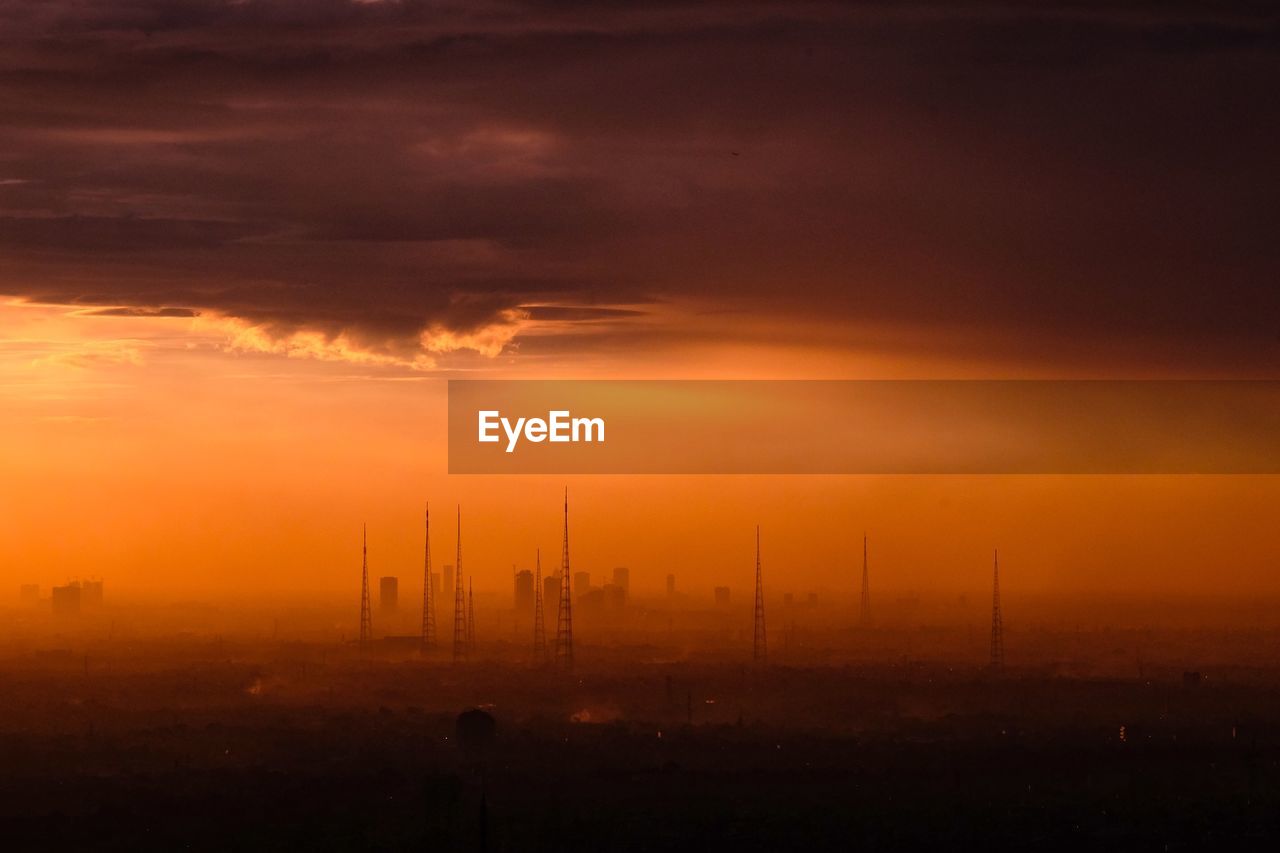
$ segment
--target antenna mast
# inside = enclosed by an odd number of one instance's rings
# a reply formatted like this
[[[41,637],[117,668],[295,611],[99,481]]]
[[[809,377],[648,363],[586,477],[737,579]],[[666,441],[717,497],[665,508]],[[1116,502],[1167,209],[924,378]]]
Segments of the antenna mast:
[[[425,513],[425,525],[423,607],[421,641],[423,648],[433,648],[437,645],[435,602],[432,592],[432,570],[430,544],[429,519],[429,503]]]
[[[870,608],[869,575],[867,551],[867,538],[864,532],[863,564],[861,594],[860,622],[864,627],[870,625]]]
[[[453,659],[455,663],[467,659],[467,637],[466,616],[462,578],[460,519],[460,506],[458,510],[454,592],[455,590],[453,638]]]
[[[535,662],[541,663],[545,661],[546,655],[546,640],[544,620],[543,595],[543,589],[540,565],[540,550],[538,548],[536,562],[535,585],[534,634],[533,649]]]
[[[763,663],[767,658],[767,641],[765,625],[763,588],[762,579],[762,568],[760,550],[760,529],[757,524],[756,533],[756,561],[755,584],[754,629],[753,659],[757,663]]]
[[[362,530],[362,582],[360,624],[360,644],[362,648],[372,639],[371,609],[367,553],[367,525],[363,525]]]
[[[474,599],[474,592],[473,579],[469,577],[468,582],[469,589],[468,594],[468,606],[467,629],[466,633],[468,652],[474,652],[475,648],[475,622]]]
[[[567,669],[573,668],[572,609],[571,594],[567,488],[566,487],[564,507],[564,528],[557,630],[555,655],[557,664],[563,665]]]
[[[1000,597],[998,558],[998,549],[994,554],[992,619],[990,649],[990,667],[996,671],[1004,667],[1004,647],[1002,613]]]

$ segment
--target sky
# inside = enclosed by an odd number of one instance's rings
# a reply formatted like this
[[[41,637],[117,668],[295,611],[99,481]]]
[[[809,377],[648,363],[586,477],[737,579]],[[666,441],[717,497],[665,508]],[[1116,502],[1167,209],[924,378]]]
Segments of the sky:
[[[462,505],[479,588],[503,589],[534,547],[558,554],[560,478],[450,478],[444,473],[444,378],[1280,377],[1280,244],[1273,237],[1280,173],[1280,30],[1273,9],[1253,3],[497,3],[0,0],[0,553],[0,576],[12,585],[101,575],[132,596],[228,596],[309,588],[337,596],[349,589],[359,523],[371,523],[372,553],[404,576],[419,570],[421,505]],[[1280,592],[1280,544],[1264,512],[1280,496],[1274,478],[580,478],[569,479],[584,565],[629,565],[656,590],[670,568],[696,588],[736,579],[751,566],[751,527],[764,523],[782,587],[844,590],[853,542],[871,527],[893,589],[982,589],[995,543],[1026,568],[1024,590]],[[438,537],[436,562],[449,562],[452,534]]]

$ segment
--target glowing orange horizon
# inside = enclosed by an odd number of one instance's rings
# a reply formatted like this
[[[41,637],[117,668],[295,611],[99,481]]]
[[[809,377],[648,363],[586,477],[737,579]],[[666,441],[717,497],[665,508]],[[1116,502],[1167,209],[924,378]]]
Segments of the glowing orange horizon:
[[[554,552],[559,536],[557,497],[566,482],[572,489],[576,563],[592,571],[628,564],[638,588],[657,591],[670,571],[686,590],[740,582],[750,565],[752,526],[764,524],[772,590],[852,590],[856,539],[870,532],[880,588],[900,593],[981,590],[991,546],[999,543],[1009,562],[1011,592],[1280,594],[1280,546],[1264,518],[1278,495],[1275,477],[451,477],[446,476],[444,383],[435,374],[342,360],[240,351],[186,318],[85,316],[74,309],[10,305],[0,312],[6,343],[0,354],[0,423],[5,505],[0,515],[1,574],[9,587],[100,575],[120,594],[160,600],[298,592],[337,597],[350,591],[361,523],[368,522],[374,571],[403,577],[408,597],[419,572],[421,503],[464,504],[477,589],[506,593],[513,564],[527,568],[537,547]],[[776,376],[780,349],[760,346],[753,361],[737,360],[732,374],[715,358],[637,363],[624,356],[584,366],[587,375]],[[526,364],[517,355],[481,358],[479,365],[497,375],[564,375],[569,365]],[[834,346],[812,373],[855,372],[847,351]],[[889,356],[865,368],[893,376]]]

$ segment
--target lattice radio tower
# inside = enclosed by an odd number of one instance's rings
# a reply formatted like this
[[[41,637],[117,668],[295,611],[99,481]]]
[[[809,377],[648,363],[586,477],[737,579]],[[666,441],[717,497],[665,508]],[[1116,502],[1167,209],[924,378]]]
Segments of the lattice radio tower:
[[[432,589],[432,570],[429,523],[429,503],[425,512],[424,576],[421,640],[423,648],[433,648],[437,645],[435,601]]]
[[[475,627],[474,592],[473,579],[468,577],[468,603],[467,628],[466,632],[468,652],[474,652],[476,646]]]
[[[372,640],[371,607],[367,552],[367,524],[362,529],[362,582],[360,624],[360,642],[361,648]]]
[[[1002,669],[1004,665],[1004,644],[998,561],[998,549],[994,555],[992,616],[990,648],[990,665],[992,669]]]
[[[867,538],[864,532],[863,566],[862,575],[860,615],[860,624],[864,626],[869,626],[871,617],[870,610],[869,575],[867,549]]]
[[[546,655],[546,638],[544,620],[543,593],[540,563],[540,549],[538,549],[536,561],[535,580],[534,627],[533,647],[534,658],[537,663],[545,663]]]
[[[556,663],[570,669],[573,667],[574,658],[573,651],[569,537],[567,491],[566,487],[564,506],[564,529],[557,628],[555,655]]]
[[[760,529],[757,525],[756,535],[755,603],[754,608],[754,635],[753,658],[756,663],[763,663],[767,658],[767,641],[765,623],[761,557],[760,552]]]
[[[458,510],[456,555],[455,562],[455,580],[454,587],[455,591],[453,637],[453,661],[458,662],[466,659],[468,650],[464,586],[462,579],[460,519],[460,506]]]

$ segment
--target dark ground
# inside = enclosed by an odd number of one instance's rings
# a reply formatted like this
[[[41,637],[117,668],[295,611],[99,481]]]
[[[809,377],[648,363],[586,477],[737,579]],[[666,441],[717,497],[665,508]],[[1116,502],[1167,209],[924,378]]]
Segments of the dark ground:
[[[988,673],[937,666],[773,668],[761,673],[738,664],[650,664],[597,672],[582,666],[572,678],[495,663],[460,668],[406,660],[316,662],[306,651],[270,659],[90,666],[74,660],[29,663],[0,673],[0,836],[5,850],[283,849],[478,850],[496,851],[966,849],[1273,849],[1280,831],[1280,676],[1243,670],[1189,685],[1179,672],[1161,672],[1141,681],[1065,678],[1033,672]],[[498,722],[497,738],[480,754],[463,754],[455,736],[456,713],[483,704]]]

